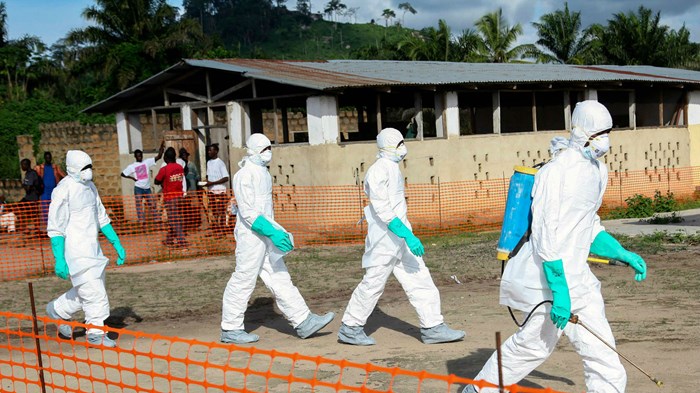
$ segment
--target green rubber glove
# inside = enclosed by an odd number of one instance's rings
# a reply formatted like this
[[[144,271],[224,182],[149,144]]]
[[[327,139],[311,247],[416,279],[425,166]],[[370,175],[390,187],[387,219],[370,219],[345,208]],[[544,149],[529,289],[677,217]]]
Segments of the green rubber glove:
[[[55,260],[55,273],[59,278],[64,279],[68,279],[69,275],[69,271],[65,257],[65,237],[61,236],[50,237],[51,242],[52,250]]]
[[[396,216],[388,225],[389,230],[398,236],[404,239],[411,252],[415,255],[420,257],[424,255],[425,251],[423,246],[421,242],[401,220]]]
[[[647,269],[645,262],[642,257],[637,254],[624,249],[618,241],[605,231],[601,231],[596,237],[591,245],[590,251],[595,254],[605,257],[619,260],[626,263],[635,270],[635,281],[642,281],[646,279]]]
[[[110,223],[101,228],[102,233],[104,234],[107,239],[113,246],[117,254],[118,258],[116,263],[118,266],[123,265],[126,257],[126,253],[115,231]]]
[[[256,218],[251,228],[251,229],[256,232],[271,239],[274,245],[282,252],[288,252],[294,249],[288,234],[283,230],[275,228],[270,221],[266,219],[262,214]]]
[[[571,304],[568,286],[564,272],[563,263],[560,259],[553,261],[544,261],[542,265],[548,285],[552,292],[553,302],[550,314],[553,323],[560,329],[564,329],[571,315]]]

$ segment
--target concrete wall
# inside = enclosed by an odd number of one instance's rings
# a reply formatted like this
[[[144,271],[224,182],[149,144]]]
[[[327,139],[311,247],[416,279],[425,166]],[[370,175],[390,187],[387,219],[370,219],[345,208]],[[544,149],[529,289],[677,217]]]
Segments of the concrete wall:
[[[430,183],[496,179],[511,176],[514,165],[532,165],[549,159],[549,141],[556,135],[567,136],[566,132],[540,132],[467,136],[415,141],[407,141],[408,155],[401,165],[403,173],[408,183]],[[338,144],[330,144],[314,146],[300,145],[285,145],[273,148],[273,158],[270,169],[275,184],[304,186],[321,185],[341,185],[356,184],[358,178],[362,180],[366,171],[375,160],[376,146],[375,142]],[[629,171],[687,167],[691,165],[691,135],[688,128],[675,128],[624,130],[611,132],[611,152],[603,159],[611,171]],[[244,153],[244,149],[231,149],[231,163],[238,162]]]
[[[68,150],[82,150],[88,153],[92,158],[95,171],[95,182],[102,195],[118,195],[122,192],[119,177],[119,153],[117,147],[118,143],[115,125],[82,125],[76,122],[65,122],[40,125],[41,139],[36,153],[42,157],[45,151],[51,151],[55,163],[65,169],[65,155]],[[37,164],[34,154],[34,144],[31,136],[22,135],[17,137],[18,149],[18,159],[29,158],[33,166]],[[15,201],[23,197],[25,192],[16,189],[18,185],[11,181],[4,181],[0,186],[0,192],[6,195],[10,201]],[[20,193],[19,198],[15,196]]]
[[[55,162],[65,169],[65,158],[67,150],[83,150],[92,157],[94,171],[94,181],[101,195],[117,195],[121,194],[120,166],[116,126],[112,124],[106,125],[82,125],[77,122],[44,124],[40,125],[41,137],[39,145],[38,154],[43,155],[44,151],[51,151]]]
[[[0,195],[4,195],[8,203],[17,202],[23,198],[26,193],[22,187],[20,179],[0,179]]]

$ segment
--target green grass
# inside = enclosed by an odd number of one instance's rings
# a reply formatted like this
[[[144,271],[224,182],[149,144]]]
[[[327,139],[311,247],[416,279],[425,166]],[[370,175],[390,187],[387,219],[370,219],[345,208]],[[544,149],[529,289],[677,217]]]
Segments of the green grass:
[[[657,254],[663,251],[683,250],[690,246],[700,245],[700,234],[688,235],[681,233],[670,233],[663,231],[658,231],[648,235],[626,236],[627,235],[616,234],[616,238],[623,246],[631,251],[643,254]]]

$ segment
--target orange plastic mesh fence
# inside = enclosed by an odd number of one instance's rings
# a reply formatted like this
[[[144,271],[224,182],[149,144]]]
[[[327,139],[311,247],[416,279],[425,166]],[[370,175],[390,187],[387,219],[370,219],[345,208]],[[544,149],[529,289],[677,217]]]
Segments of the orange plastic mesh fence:
[[[110,329],[108,335],[115,338],[118,344],[116,348],[109,348],[89,346],[83,336],[71,340],[57,338],[56,323],[67,323],[38,316],[38,332],[34,334],[32,316],[0,312],[0,380],[2,391],[19,392],[42,392],[42,377],[47,392],[264,392],[360,392],[369,393],[392,392],[452,392],[457,386],[473,383],[481,387],[494,385],[455,376],[358,363],[343,359],[335,359],[225,344],[182,339],[119,329]],[[508,392],[535,393],[540,392],[557,393],[551,389],[536,389],[513,385],[506,388]],[[77,333],[89,325],[70,323]]]
[[[175,204],[165,202],[162,193],[143,196],[101,196],[127,254],[127,264],[156,261],[162,261],[233,252],[235,245],[233,233],[236,217],[231,208],[235,203],[231,193],[218,195],[201,191],[188,194]],[[366,232],[366,223],[363,219],[363,208],[368,204],[361,185],[326,187],[275,186],[273,192],[275,219],[294,235],[296,246],[362,243]],[[436,236],[452,233],[497,230],[501,225],[509,178],[432,184],[411,184],[406,187],[409,218],[418,236]],[[2,213],[0,241],[3,251],[0,257],[0,280],[19,279],[53,273],[53,257],[46,231],[45,219],[49,204],[38,202],[6,205]],[[602,210],[622,205],[628,197],[639,194],[651,197],[656,191],[673,193],[678,198],[694,198],[700,183],[700,167],[636,171],[611,172]],[[115,256],[112,248],[102,237],[102,249],[112,261]],[[176,236],[176,223],[180,223],[184,234]]]

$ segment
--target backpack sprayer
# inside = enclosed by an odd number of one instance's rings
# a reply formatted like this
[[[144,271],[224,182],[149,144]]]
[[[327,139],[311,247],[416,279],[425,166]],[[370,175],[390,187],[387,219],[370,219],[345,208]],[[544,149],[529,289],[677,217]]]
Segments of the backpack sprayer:
[[[532,189],[534,185],[534,177],[538,170],[544,163],[535,167],[515,166],[513,175],[510,180],[501,233],[497,247],[497,259],[502,261],[501,275],[505,267],[505,263],[512,257],[517,254],[520,249],[529,239],[532,216],[531,210],[532,200]],[[618,351],[610,344],[584,324],[577,315],[571,314],[569,321],[582,327],[625,360],[646,376],[659,387],[663,386],[663,382],[653,377],[638,366]],[[534,307],[522,323],[518,322],[510,307],[507,308],[513,320],[519,328],[524,326],[534,311],[540,306],[546,303],[552,303],[552,300],[545,300]],[[621,261],[588,257],[589,262],[620,266],[628,266],[628,264]]]

